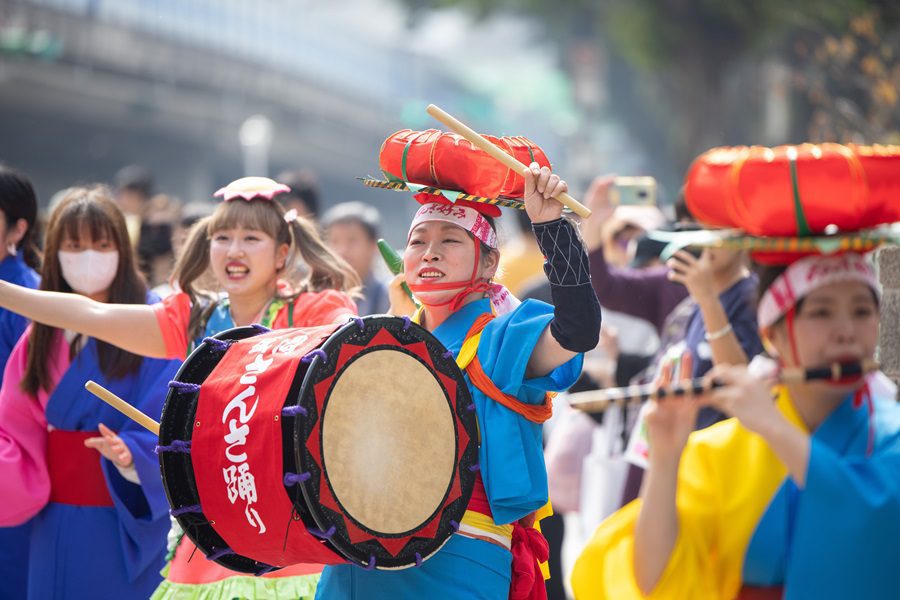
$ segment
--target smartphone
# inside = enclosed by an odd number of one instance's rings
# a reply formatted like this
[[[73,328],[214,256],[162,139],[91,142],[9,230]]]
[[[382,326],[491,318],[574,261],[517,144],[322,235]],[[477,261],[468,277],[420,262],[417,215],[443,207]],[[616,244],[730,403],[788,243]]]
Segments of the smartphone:
[[[692,231],[698,231],[703,229],[703,227],[697,223],[690,222],[675,223],[672,230],[677,232]],[[700,258],[704,248],[700,246],[690,245],[682,248],[696,258]]]
[[[623,176],[615,178],[613,187],[611,191],[613,203],[622,205],[657,206],[657,192],[658,186],[655,178],[648,176]]]

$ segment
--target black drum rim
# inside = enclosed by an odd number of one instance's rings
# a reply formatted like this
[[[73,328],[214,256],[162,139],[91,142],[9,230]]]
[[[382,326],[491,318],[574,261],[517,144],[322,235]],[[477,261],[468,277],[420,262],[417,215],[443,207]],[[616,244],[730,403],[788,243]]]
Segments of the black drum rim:
[[[299,484],[307,508],[321,533],[334,529],[327,541],[352,563],[368,568],[385,569],[399,569],[416,566],[439,550],[458,528],[472,493],[478,461],[478,427],[470,391],[455,359],[434,335],[405,318],[385,316],[371,316],[353,320],[332,334],[320,348],[329,358],[315,357],[311,363],[298,395],[288,399],[288,405],[301,405],[307,414],[293,420],[295,463],[300,471],[310,473],[312,477]],[[448,506],[440,505],[435,512],[441,512],[437,533],[433,538],[420,538],[410,534],[423,526],[396,535],[373,532],[347,514],[337,513],[319,502],[319,484],[322,468],[306,447],[310,434],[321,425],[313,387],[353,363],[353,358],[339,366],[336,359],[340,347],[350,339],[365,344],[383,329],[403,343],[423,342],[436,370],[456,381],[456,409],[450,403],[450,394],[441,380],[437,379],[453,416],[454,428],[464,427],[469,440],[461,454],[455,458],[453,477],[458,477],[462,495]],[[411,538],[395,558],[378,542],[378,538]],[[355,544],[350,542],[346,524],[348,519],[355,528],[372,535],[372,539]],[[327,415],[327,403],[336,382],[335,376],[323,405],[323,414]],[[392,346],[392,350],[403,350]]]

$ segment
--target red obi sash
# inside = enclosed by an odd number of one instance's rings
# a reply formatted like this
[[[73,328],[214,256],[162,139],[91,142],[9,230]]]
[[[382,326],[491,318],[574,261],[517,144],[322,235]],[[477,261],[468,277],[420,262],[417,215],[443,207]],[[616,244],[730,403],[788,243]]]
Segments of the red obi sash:
[[[513,524],[509,549],[512,554],[511,577],[509,600],[546,600],[547,597],[543,574],[538,563],[547,561],[549,557],[549,547],[541,533],[533,527],[534,515]],[[467,516],[463,520],[464,530],[469,523],[468,515],[474,512],[487,516],[492,521],[490,508],[481,476],[477,473],[471,498],[467,507]],[[477,530],[464,532],[461,528],[461,534],[497,544],[497,542],[489,538],[478,534]],[[509,526],[496,526],[496,530],[505,529]]]
[[[759,586],[743,585],[738,594],[736,600],[782,600],[784,591],[782,586],[777,586],[765,587]]]
[[[476,473],[476,475],[471,497],[467,509],[475,511],[487,516],[492,516],[488,500],[481,475]]]
[[[113,507],[113,501],[110,495],[101,465],[101,456],[97,450],[84,446],[84,441],[89,438],[101,436],[98,431],[72,431],[55,429],[48,432],[47,461],[51,487],[49,502],[80,506]]]

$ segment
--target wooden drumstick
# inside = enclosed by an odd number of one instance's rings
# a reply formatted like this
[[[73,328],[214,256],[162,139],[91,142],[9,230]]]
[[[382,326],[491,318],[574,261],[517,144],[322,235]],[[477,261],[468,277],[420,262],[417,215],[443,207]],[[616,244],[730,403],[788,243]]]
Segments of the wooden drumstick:
[[[90,379],[84,386],[90,392],[122,413],[145,428],[158,436],[160,428],[160,424],[127,402]]]
[[[450,129],[506,166],[518,173],[529,166],[522,163],[458,120],[435,105],[431,104],[425,109],[428,114],[445,125]],[[588,218],[592,213],[588,208],[566,193],[562,193],[555,199],[583,218]]]
[[[667,397],[702,394],[716,388],[725,387],[721,382],[702,379],[694,379],[679,383],[667,388],[658,388],[654,383],[620,388],[613,388],[575,393],[569,395],[569,405],[586,413],[599,413],[604,411],[611,405],[638,405],[649,400],[657,401]],[[879,368],[877,361],[867,359],[860,362],[844,363],[834,363],[828,366],[815,368],[785,368],[778,373],[775,379],[780,383],[797,383],[815,380],[829,380],[836,381],[849,376],[862,376]]]

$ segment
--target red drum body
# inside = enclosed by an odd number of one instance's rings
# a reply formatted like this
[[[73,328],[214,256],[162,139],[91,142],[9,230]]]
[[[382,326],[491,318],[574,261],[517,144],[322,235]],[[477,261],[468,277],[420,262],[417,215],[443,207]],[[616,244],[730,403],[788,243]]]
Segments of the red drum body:
[[[900,147],[827,144],[793,146],[716,148],[704,153],[693,162],[686,179],[685,196],[688,208],[699,221],[707,225],[741,229],[754,236],[789,236],[820,235],[832,224],[842,231],[854,231],[900,220]]]
[[[430,333],[404,319],[380,316],[354,320],[346,324],[269,332],[257,327],[235,328],[203,342],[182,365],[165,404],[160,431],[160,469],[173,514],[193,542],[207,557],[232,570],[259,574],[296,563],[355,563],[366,568],[395,569],[416,566],[438,550],[457,529],[471,494],[477,462],[477,426],[468,389],[453,357]]]
[[[491,198],[505,197],[520,198],[524,195],[524,177],[501,163],[457,134],[447,133],[432,129],[424,131],[403,130],[391,135],[382,145],[379,158],[381,169],[389,179],[398,180],[449,190],[461,191],[467,194]],[[526,138],[518,136],[483,136],[521,162],[528,164],[536,162],[543,166],[551,166],[543,151],[533,142]]]

